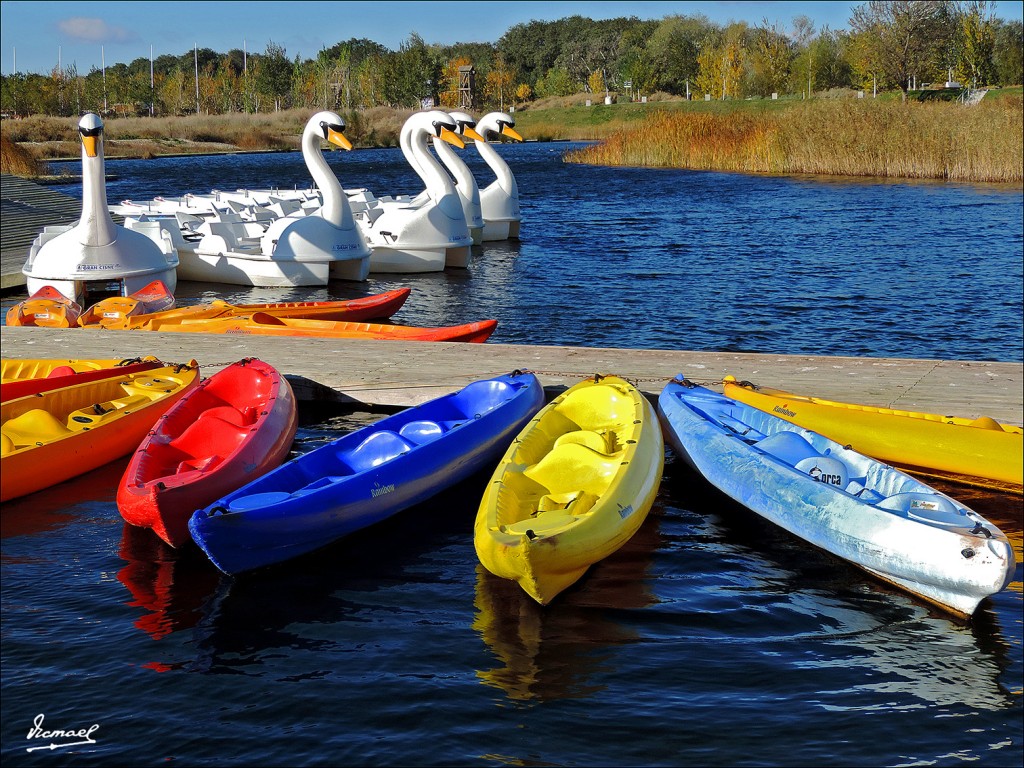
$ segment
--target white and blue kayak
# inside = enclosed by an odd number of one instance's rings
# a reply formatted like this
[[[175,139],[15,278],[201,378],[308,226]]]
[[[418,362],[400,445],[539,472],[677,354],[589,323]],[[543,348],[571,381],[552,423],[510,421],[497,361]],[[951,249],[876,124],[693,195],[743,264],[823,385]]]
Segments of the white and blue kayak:
[[[685,461],[723,493],[791,533],[959,616],[970,616],[983,599],[1004,589],[1011,582],[1016,564],[1011,543],[998,528],[977,513],[909,475],[852,450],[821,435],[677,377],[663,388],[657,408],[667,440]]]
[[[420,502],[496,463],[516,435],[544,404],[544,391],[536,375],[517,372],[471,383],[460,390],[397,413],[299,456],[194,513],[188,523],[191,536],[219,569],[229,575],[277,563],[312,551]]]

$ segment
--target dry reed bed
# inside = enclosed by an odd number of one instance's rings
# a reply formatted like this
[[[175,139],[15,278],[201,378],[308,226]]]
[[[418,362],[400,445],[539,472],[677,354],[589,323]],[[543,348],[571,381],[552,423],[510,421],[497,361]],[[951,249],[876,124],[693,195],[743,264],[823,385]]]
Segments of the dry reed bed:
[[[136,157],[149,158],[171,154],[236,151],[289,150],[299,149],[301,134],[313,110],[289,110],[275,113],[211,115],[190,115],[171,117],[131,117],[105,120],[106,154],[111,157]],[[20,147],[38,159],[74,159],[80,156],[80,142],[77,129],[78,118],[35,115],[22,119],[1,121],[0,132],[6,142]],[[357,146],[397,146],[400,129],[411,112],[380,107],[342,115],[346,122],[345,135]]]
[[[9,139],[6,135],[0,134],[0,172],[26,177],[33,177],[39,175],[43,170],[39,162],[34,155],[18,144]]]
[[[1019,97],[968,107],[955,103],[912,103],[857,101],[817,101],[774,112],[718,114],[690,112],[661,112],[630,129],[617,132],[599,144],[569,153],[565,160],[576,163],[788,174],[797,173],[944,179],[954,181],[1021,183],[1024,178],[1024,105]]]

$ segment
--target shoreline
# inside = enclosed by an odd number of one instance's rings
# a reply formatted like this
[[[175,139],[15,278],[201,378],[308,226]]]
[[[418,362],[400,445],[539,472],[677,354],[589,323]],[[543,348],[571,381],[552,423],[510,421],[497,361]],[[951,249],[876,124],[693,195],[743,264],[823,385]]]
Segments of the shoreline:
[[[574,153],[568,160],[607,167],[621,166],[763,173],[808,173],[819,176],[924,179],[1022,184],[1021,96],[1015,92],[971,106],[933,102],[824,98],[804,102],[732,101],[712,102],[662,101],[579,106],[569,96],[557,104],[521,107],[513,113],[517,131],[529,141],[589,142],[594,145]],[[231,114],[111,119],[108,124],[107,156],[108,160],[298,152],[298,134],[308,109],[256,115]],[[69,163],[80,157],[80,146],[70,118],[36,116],[2,123],[4,138],[42,163]],[[356,149],[397,148],[399,131],[410,110],[380,110],[346,115],[348,136]]]

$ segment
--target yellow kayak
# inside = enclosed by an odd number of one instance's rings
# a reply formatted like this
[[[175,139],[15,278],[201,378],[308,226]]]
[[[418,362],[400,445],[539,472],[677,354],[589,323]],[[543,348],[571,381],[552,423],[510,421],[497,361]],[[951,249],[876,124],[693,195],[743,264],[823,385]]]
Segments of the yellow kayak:
[[[514,440],[489,482],[475,521],[475,547],[482,565],[497,576],[514,580],[533,598],[544,605],[584,575],[589,567],[619,549],[640,527],[654,501],[663,472],[665,447],[655,409],[637,389],[619,377],[596,377],[574,385],[542,409]]]
[[[861,453],[912,472],[940,476],[951,480],[1021,493],[1024,470],[1024,431],[1021,427],[999,423],[988,417],[971,419],[831,401],[738,381],[731,375],[724,378],[724,395],[826,436]]]
[[[164,412],[200,382],[198,366],[194,360],[187,365],[168,366],[69,386],[4,402],[0,409],[0,502],[25,495],[88,472],[134,451]]]
[[[48,377],[52,375],[62,375],[72,373],[78,373],[118,367],[126,362],[124,359],[34,359],[21,358],[17,359],[3,359],[0,363],[0,377],[3,383]]]

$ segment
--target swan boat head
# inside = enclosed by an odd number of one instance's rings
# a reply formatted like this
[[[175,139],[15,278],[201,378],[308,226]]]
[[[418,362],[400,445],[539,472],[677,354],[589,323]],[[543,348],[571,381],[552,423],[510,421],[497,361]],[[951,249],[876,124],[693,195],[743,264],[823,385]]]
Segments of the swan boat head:
[[[459,135],[473,139],[475,141],[482,141],[486,140],[476,130],[477,122],[470,114],[460,111],[454,111],[449,113],[450,118],[456,123],[456,131]]]
[[[484,224],[483,241],[518,239],[521,218],[517,182],[508,165],[490,142],[508,139],[518,143],[525,139],[514,129],[514,118],[507,112],[492,112],[485,115],[477,122],[475,130],[484,137],[484,141],[477,141],[475,145],[481,157],[495,174],[495,180],[481,190],[481,205]]]
[[[480,199],[480,190],[471,170],[454,149],[445,143],[435,142],[434,147],[439,157],[455,180],[457,192],[460,198],[473,241],[475,245],[481,244],[484,224]],[[483,141],[483,137],[475,130],[476,120],[466,112],[456,111],[448,113],[456,126],[456,133],[464,140]]]
[[[371,249],[355,220],[348,200],[337,177],[324,158],[321,146],[322,140],[346,150],[352,150],[352,144],[344,134],[345,121],[334,112],[324,111],[314,114],[308,121],[302,134],[302,154],[312,178],[322,195],[322,206],[312,215],[295,218],[282,217],[271,224],[261,238],[261,252],[278,262],[328,262],[332,278],[359,281],[366,280]]]
[[[82,214],[77,224],[69,227],[47,227],[35,238],[23,271],[30,294],[49,284],[69,298],[83,305],[97,295],[115,293],[126,296],[144,287],[155,279],[162,280],[172,293],[176,285],[177,253],[170,240],[153,227],[147,234],[118,225],[113,221],[107,203],[104,151],[104,123],[94,112],[81,116],[78,126],[82,148]]]
[[[485,141],[490,141],[494,139],[503,140],[507,138],[517,142],[524,141],[523,137],[514,129],[515,120],[509,113],[501,112],[491,112],[482,117],[475,126],[477,131],[483,136]]]

